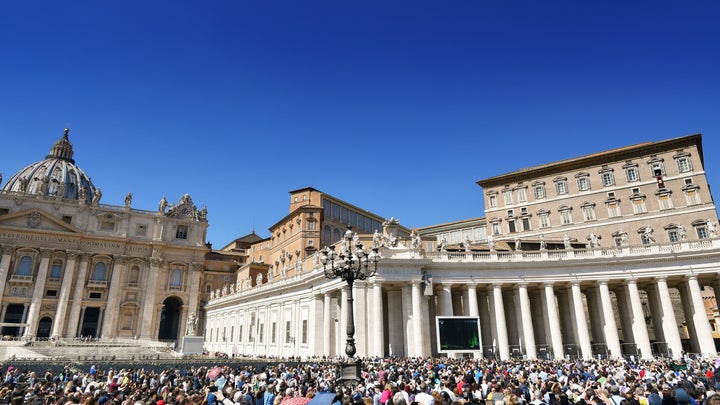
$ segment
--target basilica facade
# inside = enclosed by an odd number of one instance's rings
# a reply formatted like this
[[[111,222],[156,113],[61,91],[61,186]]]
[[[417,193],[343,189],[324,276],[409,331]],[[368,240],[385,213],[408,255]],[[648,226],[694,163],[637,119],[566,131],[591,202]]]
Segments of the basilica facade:
[[[189,195],[181,196],[176,203],[168,203],[163,197],[156,211],[133,208],[131,192],[126,196],[123,206],[103,204],[101,191],[75,162],[68,131],[54,144],[46,157],[23,168],[8,179],[0,192],[0,325],[3,337],[31,339],[59,339],[97,338],[159,340],[176,340],[184,334],[186,317],[191,313],[199,311],[201,277],[207,248],[205,241],[207,227],[206,210],[197,208]]]
[[[418,243],[400,230],[398,220],[384,220],[381,259],[375,276],[355,283],[352,292],[356,347],[358,356],[426,356],[444,353],[439,341],[437,317],[462,317],[478,320],[478,349],[463,354],[496,358],[639,357],[667,356],[676,358],[687,352],[710,356],[716,354],[717,324],[709,318],[705,300],[720,289],[720,240],[717,236],[717,214],[704,171],[701,135],[694,135],[625,147],[512,172],[478,181],[484,192],[485,217],[417,229],[422,241]],[[207,349],[232,354],[279,356],[344,355],[349,306],[347,284],[326,278],[317,253],[294,258],[290,271],[269,271],[256,280],[214,290],[206,307],[205,340]],[[313,204],[318,224],[306,224],[307,217],[291,204],[291,213],[286,217],[319,231],[323,226],[322,204]],[[353,236],[367,247],[375,242],[373,235],[367,229]],[[277,241],[259,241],[265,249],[274,246]],[[273,263],[284,268],[285,260]]]

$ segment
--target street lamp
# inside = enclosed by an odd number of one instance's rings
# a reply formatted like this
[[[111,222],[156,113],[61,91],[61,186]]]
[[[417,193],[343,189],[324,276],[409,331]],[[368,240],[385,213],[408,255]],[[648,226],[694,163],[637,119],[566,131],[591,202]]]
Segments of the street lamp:
[[[357,234],[352,231],[352,227],[348,225],[345,233],[339,244],[340,248],[340,254],[335,252],[335,246],[325,247],[322,251],[320,259],[323,266],[325,278],[332,279],[339,277],[347,283],[348,292],[347,305],[347,326],[346,331],[347,335],[345,352],[348,357],[346,361],[341,364],[341,375],[339,381],[343,385],[357,384],[360,380],[360,360],[355,358],[356,350],[354,336],[355,332],[353,308],[353,285],[356,280],[364,280],[376,274],[377,270],[377,264],[380,258],[377,247],[373,247],[369,253],[357,239]]]

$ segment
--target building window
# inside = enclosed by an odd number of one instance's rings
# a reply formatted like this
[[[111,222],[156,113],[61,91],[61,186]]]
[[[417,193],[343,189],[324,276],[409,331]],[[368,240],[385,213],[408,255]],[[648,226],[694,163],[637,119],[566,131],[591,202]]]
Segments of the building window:
[[[176,232],[176,239],[187,239],[188,235],[188,226],[186,225],[178,225]]]
[[[679,237],[678,231],[675,227],[675,229],[670,229],[666,232],[668,232],[668,238],[671,243],[674,243],[679,242],[680,238]]]
[[[238,342],[241,343],[242,343],[243,339],[243,324],[239,325]]]
[[[619,200],[612,200],[606,202],[608,213],[608,217],[612,218],[619,217],[621,216],[621,212],[620,207]]]
[[[636,197],[631,197],[631,201],[633,209],[633,213],[635,214],[639,214],[646,213],[647,209],[645,201],[645,196],[643,195],[639,195]]]
[[[488,203],[490,208],[496,208],[497,206],[497,196],[493,194],[488,196]]]
[[[176,269],[172,270],[170,281],[170,288],[173,289],[179,289],[182,287],[182,283],[183,273],[181,269]]]
[[[107,231],[114,231],[115,227],[115,222],[111,221],[101,221],[100,224],[100,230]]]
[[[597,172],[600,174],[602,182],[604,187],[608,187],[614,185],[615,183],[613,171],[615,170],[611,168],[606,165],[603,165],[601,169]]]
[[[572,208],[565,206],[559,208],[561,223],[563,225],[573,224],[572,217],[571,212]]]
[[[604,186],[606,187],[614,185],[614,177],[612,172],[606,172],[601,174],[601,178]]]
[[[701,204],[701,201],[699,191],[699,186],[694,184],[691,182],[685,185],[682,189],[685,192],[686,202],[688,206]]]
[[[575,176],[576,178],[579,192],[580,191],[586,191],[590,190],[590,179],[589,174],[585,173],[579,173]]]
[[[658,156],[653,156],[647,162],[651,170],[652,176],[657,178],[658,177],[665,176],[665,172],[664,168],[663,159],[656,157]]]
[[[516,228],[516,224],[514,219],[508,219],[507,221],[509,234],[510,233],[514,233],[517,232]]]
[[[61,218],[62,221],[67,223],[70,224],[72,223],[72,216],[67,215],[63,215]]]
[[[52,265],[49,276],[50,281],[51,280],[60,280],[62,271],[62,262],[55,261]]]
[[[271,342],[272,344],[276,343],[276,322],[273,322],[271,325]]]
[[[137,266],[133,266],[130,271],[128,279],[128,286],[131,287],[137,287],[139,284],[139,267]]]
[[[583,216],[584,221],[596,221],[595,204],[591,203],[586,203],[581,206],[582,210]]]
[[[706,221],[699,220],[693,222],[692,225],[695,229],[698,239],[707,239],[711,237]]]
[[[567,194],[568,190],[567,183],[567,179],[563,177],[559,178],[554,179],[555,184],[556,192],[557,195],[562,195]]]
[[[314,220],[306,222],[308,223],[307,228],[310,231],[315,231],[316,229],[317,224],[315,220]]]
[[[530,216],[524,216],[523,215],[522,220],[523,231],[527,231],[531,230]]]
[[[513,203],[513,198],[512,191],[510,190],[505,190],[504,192],[503,190],[504,201],[505,205],[512,205]]]
[[[523,186],[517,189],[517,197],[519,202],[526,202],[527,200],[527,190],[526,186]]]
[[[492,222],[492,231],[493,235],[499,235],[501,234],[500,229],[500,225],[499,221],[494,221],[496,222]]]
[[[540,182],[541,183],[535,183],[533,186],[534,193],[534,197],[537,199],[541,199],[545,198],[546,195],[545,184]]]
[[[665,210],[672,209],[673,207],[671,196],[671,192],[666,189],[661,189],[656,193],[660,210]]]
[[[550,216],[549,212],[545,211],[539,211],[538,214],[539,227],[542,228],[549,228],[550,226]]]
[[[143,224],[138,224],[136,228],[136,235],[139,236],[145,236],[147,231],[147,226]]]
[[[680,173],[685,173],[689,172],[693,170],[692,163],[690,158],[690,154],[681,150],[672,157],[675,159]]]
[[[18,265],[16,269],[15,275],[22,276],[32,276],[32,258],[29,256],[23,256],[20,260]]]
[[[95,264],[92,275],[92,280],[99,281],[105,281],[106,279],[106,265],[104,262],[100,262]]]
[[[291,323],[290,321],[286,321],[285,336],[285,343],[287,344],[291,343]]]
[[[637,167],[630,167],[626,169],[626,173],[627,181],[630,182],[635,182],[640,180],[639,175],[639,171]]]

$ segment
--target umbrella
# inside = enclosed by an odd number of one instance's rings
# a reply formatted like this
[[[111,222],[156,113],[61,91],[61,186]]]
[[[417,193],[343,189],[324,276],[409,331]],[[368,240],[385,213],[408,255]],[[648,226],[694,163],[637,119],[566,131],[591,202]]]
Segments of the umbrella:
[[[306,405],[330,405],[334,402],[336,395],[335,393],[327,392],[318,392]]]
[[[300,396],[294,397],[296,396],[285,396],[282,400],[280,404],[281,405],[307,405],[310,400],[311,402],[311,398]]]
[[[209,380],[214,380],[218,378],[222,371],[221,367],[217,366],[208,370],[207,374],[207,378],[211,379]]]

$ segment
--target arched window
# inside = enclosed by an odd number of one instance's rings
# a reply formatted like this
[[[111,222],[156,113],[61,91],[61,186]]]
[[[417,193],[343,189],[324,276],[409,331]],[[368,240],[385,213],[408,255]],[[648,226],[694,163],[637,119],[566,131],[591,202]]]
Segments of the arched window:
[[[106,279],[106,264],[102,262],[98,262],[100,263],[96,263],[94,267],[92,276],[92,280],[101,281],[105,281]]]
[[[16,270],[16,275],[21,276],[32,276],[32,258],[29,256],[23,256],[20,260],[18,266]]]
[[[182,285],[182,278],[183,274],[181,269],[175,269],[172,271],[170,281],[170,287],[179,289]]]
[[[176,235],[176,239],[187,239],[188,235],[188,226],[186,225],[179,225],[177,228]]]

